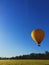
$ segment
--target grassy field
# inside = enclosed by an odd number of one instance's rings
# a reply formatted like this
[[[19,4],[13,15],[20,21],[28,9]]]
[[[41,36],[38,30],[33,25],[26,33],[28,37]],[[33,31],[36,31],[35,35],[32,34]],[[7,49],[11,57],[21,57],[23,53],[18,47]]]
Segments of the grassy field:
[[[0,65],[49,65],[49,60],[0,60]]]

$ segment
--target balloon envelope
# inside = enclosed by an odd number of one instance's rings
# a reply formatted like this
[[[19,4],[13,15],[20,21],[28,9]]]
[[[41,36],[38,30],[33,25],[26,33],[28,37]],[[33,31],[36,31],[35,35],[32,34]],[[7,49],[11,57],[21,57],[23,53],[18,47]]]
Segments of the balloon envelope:
[[[35,29],[37,30],[33,30],[31,33],[31,36],[34,41],[35,41],[39,46],[41,42],[44,38],[44,31],[40,29]]]

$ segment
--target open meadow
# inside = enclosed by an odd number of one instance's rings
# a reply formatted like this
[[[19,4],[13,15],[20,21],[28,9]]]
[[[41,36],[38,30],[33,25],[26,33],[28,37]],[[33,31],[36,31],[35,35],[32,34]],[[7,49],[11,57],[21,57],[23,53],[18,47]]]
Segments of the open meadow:
[[[0,65],[49,65],[49,60],[0,60]]]

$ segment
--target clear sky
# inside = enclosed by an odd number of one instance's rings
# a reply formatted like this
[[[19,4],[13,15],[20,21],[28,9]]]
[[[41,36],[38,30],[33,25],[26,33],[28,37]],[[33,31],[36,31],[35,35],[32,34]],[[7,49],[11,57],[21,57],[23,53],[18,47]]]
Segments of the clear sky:
[[[46,51],[49,51],[49,0],[0,0],[0,57],[9,56],[7,57],[12,56],[21,55],[25,54],[36,53],[42,53]],[[44,30],[45,32],[45,37],[41,44],[41,45],[39,48],[38,45],[32,40],[31,35],[31,31],[35,29],[39,29],[37,28]]]

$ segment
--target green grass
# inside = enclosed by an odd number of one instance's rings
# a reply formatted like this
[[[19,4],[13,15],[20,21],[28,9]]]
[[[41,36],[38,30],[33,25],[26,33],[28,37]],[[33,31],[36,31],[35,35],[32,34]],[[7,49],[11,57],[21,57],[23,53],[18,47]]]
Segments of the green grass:
[[[0,60],[0,65],[49,65],[49,60]]]

